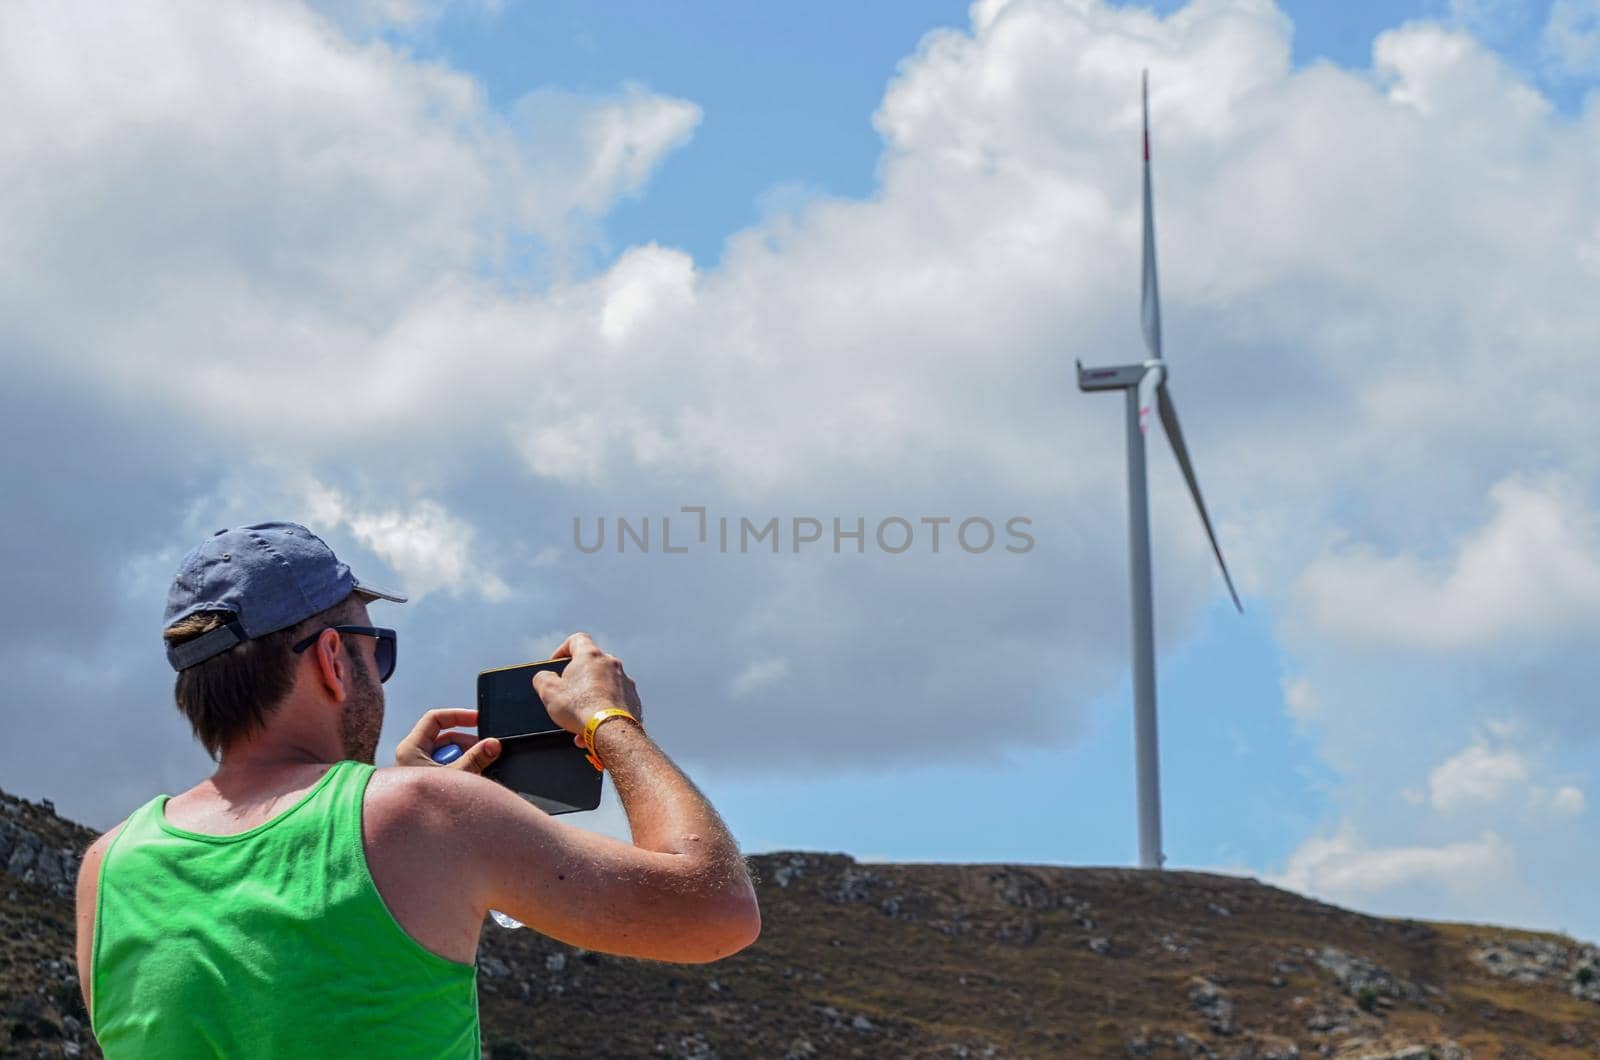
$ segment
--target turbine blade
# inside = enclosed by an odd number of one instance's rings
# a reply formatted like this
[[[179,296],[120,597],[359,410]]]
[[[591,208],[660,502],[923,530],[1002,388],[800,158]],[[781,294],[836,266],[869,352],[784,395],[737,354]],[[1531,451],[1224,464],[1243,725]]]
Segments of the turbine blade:
[[[1236,592],[1219,546],[1184,442],[1175,407],[1166,386],[1162,385],[1156,393],[1160,415],[1171,445],[1198,510],[1214,552],[1237,610],[1242,614],[1242,605]]]
[[[1143,244],[1141,318],[1146,345],[1151,356],[1156,359],[1162,358],[1161,328],[1156,263],[1152,200],[1148,100],[1148,70],[1143,77]]]

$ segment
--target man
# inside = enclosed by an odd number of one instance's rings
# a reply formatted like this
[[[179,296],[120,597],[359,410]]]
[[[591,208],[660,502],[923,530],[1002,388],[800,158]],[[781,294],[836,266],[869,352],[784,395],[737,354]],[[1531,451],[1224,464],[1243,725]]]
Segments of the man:
[[[497,908],[551,937],[593,950],[683,963],[716,961],[751,944],[760,932],[758,904],[736,845],[710,804],[645,734],[636,689],[621,665],[582,633],[569,637],[554,655],[572,658],[563,675],[538,673],[534,685],[552,717],[582,745],[592,718],[592,750],[612,777],[633,831],[632,845],[564,824],[479,773],[499,751],[499,741],[442,730],[475,721],[475,710],[430,710],[397,749],[398,768],[373,768],[385,708],[381,684],[396,669],[396,635],[370,625],[369,602],[405,598],[360,584],[319,538],[297,523],[266,523],[220,531],[186,556],[170,590],[164,627],[169,660],[178,674],[174,697],[218,767],[212,776],[178,797],[157,796],[93,843],[84,857],[77,885],[78,968],[92,1027],[108,1057],[480,1057],[475,958],[485,913]],[[452,768],[434,765],[429,754],[446,739],[468,749]]]

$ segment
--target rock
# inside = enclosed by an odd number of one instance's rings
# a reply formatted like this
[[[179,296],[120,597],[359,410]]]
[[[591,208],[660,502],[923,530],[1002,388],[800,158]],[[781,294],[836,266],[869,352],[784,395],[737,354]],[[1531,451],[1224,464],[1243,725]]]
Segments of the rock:
[[[1057,904],[1050,888],[1036,876],[1010,868],[1002,868],[990,872],[988,877],[1001,901],[1007,904],[1031,910],[1048,910]]]
[[[1301,1055],[1298,1046],[1291,1040],[1273,1037],[1255,1040],[1244,1052],[1235,1055],[1241,1060],[1298,1060]]]
[[[1474,938],[1471,959],[1494,975],[1526,983],[1562,983],[1573,996],[1600,1003],[1600,950],[1589,944],[1568,946],[1554,940],[1521,937]]]
[[[1190,954],[1192,949],[1191,942],[1182,940],[1171,934],[1165,934],[1160,937],[1159,941],[1163,949],[1178,956],[1186,956]]]
[[[1315,963],[1332,974],[1342,989],[1365,1007],[1369,1007],[1376,998],[1388,998],[1399,1001],[1419,1002],[1423,999],[1422,991],[1414,984],[1393,975],[1374,962],[1333,947],[1326,947],[1310,953]]]
[[[842,904],[864,901],[871,897],[872,890],[883,882],[881,878],[871,871],[854,866],[849,866],[841,874],[839,883],[826,897],[832,902]]]
[[[811,869],[816,868],[816,863],[811,859],[803,855],[797,854],[791,856],[773,870],[773,880],[782,888],[788,888],[792,882],[803,877]]]
[[[33,866],[44,846],[33,833],[17,827],[14,831],[12,850],[5,866],[6,873],[22,880],[26,871]]]
[[[866,1031],[873,1030],[875,1025],[867,1018],[861,1015],[856,1015],[851,1021],[851,1027],[856,1030],[861,1031]]]
[[[479,968],[486,974],[494,978],[506,978],[511,974],[509,968],[504,961],[497,957],[488,956],[479,959]]]
[[[1207,1019],[1213,1032],[1222,1035],[1232,1035],[1238,1030],[1234,1020],[1235,1006],[1220,987],[1209,979],[1198,978],[1190,981],[1189,999],[1194,1008]]]
[[[1180,1032],[1173,1037],[1174,1044],[1185,1056],[1194,1057],[1215,1057],[1215,1053],[1204,1043],[1190,1037],[1186,1034]]]
[[[994,938],[998,941],[1015,945],[1030,945],[1037,941],[1041,933],[1039,922],[1027,917],[1000,923],[994,928]]]
[[[566,967],[566,954],[557,952],[546,956],[545,963],[545,967],[547,971],[556,972],[560,972]]]
[[[684,1057],[693,1060],[718,1060],[719,1055],[699,1032],[678,1036],[675,1043],[663,1043],[657,1046],[657,1052],[666,1052],[675,1057]]]
[[[1213,1058],[1217,1055],[1207,1044],[1180,1032],[1168,1037],[1163,1034],[1142,1033],[1124,1042],[1124,1055],[1132,1057],[1159,1056],[1169,1055],[1172,1049],[1185,1056]]]

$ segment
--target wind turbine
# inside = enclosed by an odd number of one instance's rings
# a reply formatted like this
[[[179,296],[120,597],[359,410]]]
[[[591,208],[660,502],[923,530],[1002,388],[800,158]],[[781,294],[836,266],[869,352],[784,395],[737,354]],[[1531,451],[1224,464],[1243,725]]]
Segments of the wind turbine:
[[[1144,72],[1142,90],[1144,123],[1143,200],[1142,327],[1149,357],[1140,363],[1089,369],[1077,362],[1078,387],[1081,391],[1125,390],[1129,515],[1129,533],[1140,867],[1160,869],[1165,859],[1162,849],[1147,484],[1145,434],[1152,403],[1158,408],[1160,419],[1197,508],[1235,606],[1243,611],[1215,536],[1183,438],[1173,400],[1166,383],[1167,369],[1162,353],[1152,209],[1148,101],[1148,72]]]

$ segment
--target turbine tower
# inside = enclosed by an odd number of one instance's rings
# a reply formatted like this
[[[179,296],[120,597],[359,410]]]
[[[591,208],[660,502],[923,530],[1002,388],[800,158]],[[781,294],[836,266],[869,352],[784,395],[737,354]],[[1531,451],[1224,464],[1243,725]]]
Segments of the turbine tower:
[[[1148,358],[1139,363],[1089,369],[1077,362],[1078,387],[1081,391],[1125,390],[1130,566],[1140,867],[1160,870],[1165,859],[1162,849],[1153,628],[1145,437],[1152,402],[1155,406],[1200,516],[1236,608],[1243,611],[1212,527],[1180,429],[1176,410],[1166,382],[1167,368],[1162,352],[1151,191],[1148,96],[1148,71],[1143,76],[1143,248],[1141,318]]]

